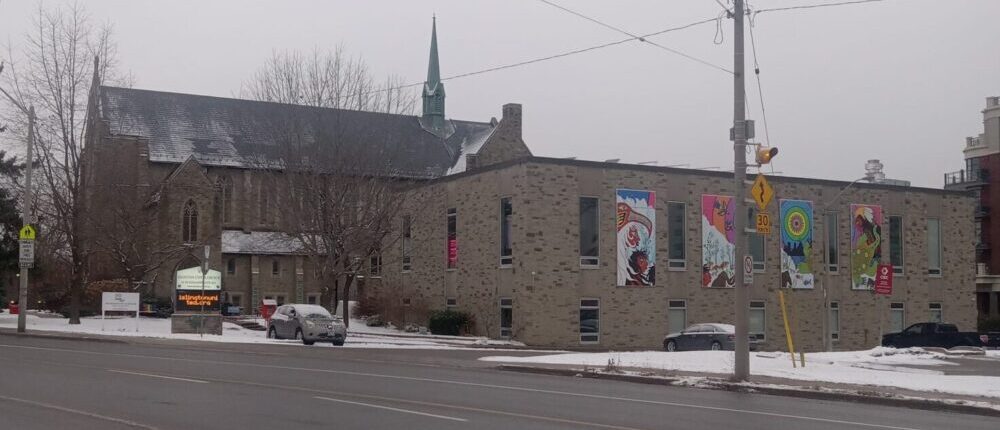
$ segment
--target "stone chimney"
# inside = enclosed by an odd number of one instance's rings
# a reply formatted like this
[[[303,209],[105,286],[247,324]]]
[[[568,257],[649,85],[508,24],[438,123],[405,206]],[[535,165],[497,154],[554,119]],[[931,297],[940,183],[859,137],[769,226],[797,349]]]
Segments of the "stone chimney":
[[[502,114],[501,123],[506,125],[512,137],[516,137],[518,140],[522,140],[522,104],[510,103],[504,105],[502,109]]]

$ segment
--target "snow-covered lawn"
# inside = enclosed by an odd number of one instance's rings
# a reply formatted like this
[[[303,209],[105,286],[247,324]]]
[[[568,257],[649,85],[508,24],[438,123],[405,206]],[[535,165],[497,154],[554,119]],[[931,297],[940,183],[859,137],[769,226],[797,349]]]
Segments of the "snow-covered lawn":
[[[98,317],[81,318],[81,325],[68,325],[68,320],[58,315],[45,315],[41,317],[30,313],[27,317],[27,331],[37,331],[117,336],[179,339],[234,343],[272,343],[292,345],[303,345],[292,340],[268,340],[264,331],[249,330],[235,324],[227,322],[223,322],[223,335],[174,334],[170,333],[170,319],[151,318],[141,317],[138,322],[138,331],[136,331],[136,320],[131,317],[102,319]],[[367,327],[362,321],[352,320],[345,347],[356,348],[440,349],[447,348],[468,348],[486,345],[507,346],[520,346],[520,343],[497,341],[476,337],[440,336],[423,335],[385,328]],[[15,328],[17,324],[17,316],[3,311],[0,315],[0,328]],[[330,346],[324,342],[315,345]]]
[[[873,350],[806,354],[806,367],[793,368],[789,353],[751,353],[751,374],[809,381],[895,387],[903,389],[1000,398],[1000,377],[963,375],[945,375],[943,371],[918,369],[903,366],[955,366],[944,354],[928,352],[918,348],[898,349],[877,347]],[[494,356],[481,358],[486,361],[513,363],[572,365],[604,368],[611,360],[615,366],[648,369],[721,374],[729,374],[733,372],[734,352],[719,351],[664,352],[649,351],[645,352],[623,352],[555,354],[525,357]],[[1000,359],[1000,353],[989,351],[987,357]]]

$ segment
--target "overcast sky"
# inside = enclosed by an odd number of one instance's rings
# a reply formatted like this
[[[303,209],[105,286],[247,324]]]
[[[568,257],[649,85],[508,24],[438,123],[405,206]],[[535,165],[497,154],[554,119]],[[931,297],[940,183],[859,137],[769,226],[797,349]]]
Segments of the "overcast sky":
[[[889,0],[878,3],[757,14],[754,30],[772,145],[781,147],[774,169],[786,175],[852,180],[862,176],[866,159],[882,159],[887,176],[914,181],[914,185],[941,188],[943,173],[961,168],[964,137],[981,133],[985,96],[1000,95],[1000,56],[995,45],[1000,38],[1000,0]],[[442,74],[447,76],[504,65],[622,39],[623,35],[535,0],[213,1],[83,1],[94,19],[114,24],[122,66],[134,74],[136,88],[231,97],[273,50],[346,47],[349,52],[362,55],[378,75],[399,74],[414,83],[425,79],[432,14],[437,13]],[[499,115],[504,102],[523,103],[525,141],[535,155],[600,160],[619,158],[624,162],[732,169],[732,152],[727,133],[733,117],[732,75],[647,44],[636,41],[531,65],[447,81],[447,113],[450,118],[483,121]],[[650,0],[636,1],[552,0],[567,7],[640,35],[717,16],[723,10],[714,0]],[[732,68],[732,20],[722,20],[724,42],[716,45],[716,25],[712,23],[651,38],[655,42],[728,69]],[[15,44],[23,37],[37,1],[0,1],[0,35]],[[757,140],[765,140],[756,83],[750,73],[747,84],[751,118],[758,120]],[[750,2],[757,9],[842,0],[759,0]],[[753,67],[748,37],[748,68]]]

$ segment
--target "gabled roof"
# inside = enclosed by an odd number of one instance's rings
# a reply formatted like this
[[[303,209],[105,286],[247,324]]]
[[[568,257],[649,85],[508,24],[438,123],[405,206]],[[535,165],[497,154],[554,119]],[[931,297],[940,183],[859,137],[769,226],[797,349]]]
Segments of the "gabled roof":
[[[429,132],[422,126],[418,116],[311,107],[276,103],[113,87],[100,87],[100,116],[108,123],[111,134],[143,137],[148,141],[149,159],[153,162],[180,163],[193,156],[200,164],[210,166],[259,167],[261,158],[277,158],[277,130],[295,123],[297,135],[308,141],[320,136],[376,155],[402,177],[438,177],[447,174],[467,151],[469,143],[485,139],[496,126],[488,122],[448,121],[449,128],[455,130],[441,138]]]

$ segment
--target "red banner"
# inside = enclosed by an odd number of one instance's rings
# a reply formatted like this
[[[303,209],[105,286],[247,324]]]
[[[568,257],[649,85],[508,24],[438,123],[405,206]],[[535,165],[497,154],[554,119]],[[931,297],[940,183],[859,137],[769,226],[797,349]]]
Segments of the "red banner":
[[[881,264],[877,266],[875,289],[875,294],[891,295],[892,291],[893,275],[893,269],[892,265],[886,264]]]
[[[448,255],[447,256],[447,268],[457,268],[457,239],[453,237],[448,239],[447,248]]]

